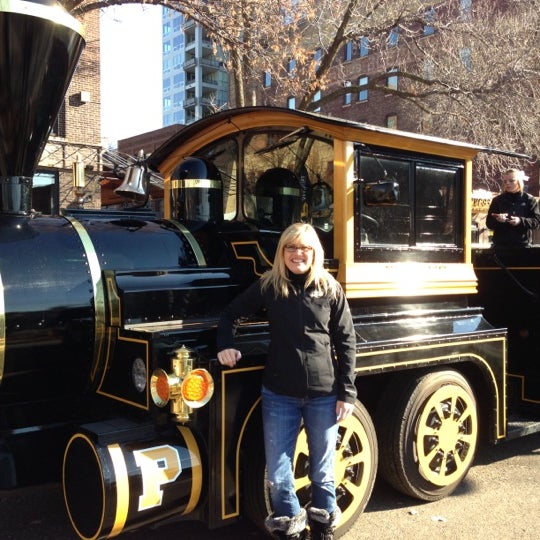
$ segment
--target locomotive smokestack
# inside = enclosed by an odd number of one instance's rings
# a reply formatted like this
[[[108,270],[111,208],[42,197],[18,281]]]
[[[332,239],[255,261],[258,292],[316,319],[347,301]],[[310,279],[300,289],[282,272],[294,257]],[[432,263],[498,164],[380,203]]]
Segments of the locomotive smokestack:
[[[53,124],[56,118],[84,45],[81,24],[53,1],[41,0],[3,0],[0,4],[0,213],[27,215],[31,209],[32,178]]]

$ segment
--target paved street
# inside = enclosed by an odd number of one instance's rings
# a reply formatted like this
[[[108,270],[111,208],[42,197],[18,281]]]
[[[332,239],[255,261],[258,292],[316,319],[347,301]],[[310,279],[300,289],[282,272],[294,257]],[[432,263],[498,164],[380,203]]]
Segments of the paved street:
[[[423,503],[395,492],[382,482],[378,482],[369,505],[352,530],[342,537],[343,540],[440,540],[450,539],[481,540],[492,538],[502,540],[535,540],[540,537],[540,434],[534,434],[499,446],[483,448],[479,451],[475,465],[461,486],[451,497],[432,503]],[[5,540],[76,540],[65,515],[61,491],[58,483],[14,492],[0,491],[0,539]],[[120,536],[129,540],[261,540],[266,537],[245,523],[210,532],[204,525],[196,523],[171,524],[154,529],[149,528]]]

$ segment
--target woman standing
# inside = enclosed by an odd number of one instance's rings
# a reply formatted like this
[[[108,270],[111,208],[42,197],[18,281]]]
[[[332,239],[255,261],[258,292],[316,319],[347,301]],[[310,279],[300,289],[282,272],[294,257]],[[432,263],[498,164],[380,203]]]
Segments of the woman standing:
[[[331,540],[341,512],[335,501],[334,464],[338,424],[352,413],[356,396],[354,381],[356,342],[351,314],[342,286],[323,268],[324,252],[315,229],[304,222],[288,226],[279,240],[273,267],[233,301],[223,313],[218,326],[218,362],[233,368],[241,358],[241,352],[234,348],[233,336],[239,320],[264,308],[269,322],[270,346],[263,377],[262,398],[262,411],[268,479],[274,513],[265,519],[267,530],[278,538],[303,539],[308,519],[313,540]],[[307,511],[301,507],[295,492],[292,465],[297,438],[302,420],[307,434],[312,492],[311,506]]]

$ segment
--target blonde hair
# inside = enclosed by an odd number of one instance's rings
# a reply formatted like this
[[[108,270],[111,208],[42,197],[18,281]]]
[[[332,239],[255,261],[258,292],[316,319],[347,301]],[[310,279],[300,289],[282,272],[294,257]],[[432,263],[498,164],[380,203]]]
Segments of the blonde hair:
[[[513,174],[519,185],[520,191],[523,191],[524,187],[524,181],[528,179],[523,170],[518,169],[514,168],[509,168],[502,173],[503,178],[509,174]]]
[[[304,223],[296,223],[289,226],[281,235],[276,251],[273,267],[261,277],[262,290],[272,288],[277,296],[287,297],[289,293],[289,286],[291,282],[288,275],[284,257],[285,246],[289,244],[298,244],[313,247],[313,261],[306,278],[305,287],[314,284],[320,293],[336,296],[337,282],[333,277],[324,267],[324,251],[319,238],[315,230],[311,225]]]

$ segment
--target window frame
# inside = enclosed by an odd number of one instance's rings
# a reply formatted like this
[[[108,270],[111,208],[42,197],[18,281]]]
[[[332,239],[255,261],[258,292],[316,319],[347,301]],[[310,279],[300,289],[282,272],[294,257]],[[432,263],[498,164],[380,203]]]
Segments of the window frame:
[[[358,95],[358,101],[360,102],[364,102],[368,101],[369,97],[369,90],[370,89],[366,88],[362,90],[359,90]],[[358,86],[368,85],[369,83],[369,76],[365,75],[363,75],[359,77],[358,82]]]
[[[369,243],[362,237],[361,225],[366,216],[363,189],[365,182],[361,180],[355,182],[354,195],[354,262],[391,262],[402,261],[408,252],[415,252],[415,260],[419,257],[426,262],[462,262],[465,248],[463,241],[463,225],[457,217],[462,214],[463,202],[459,195],[463,190],[463,184],[465,176],[465,168],[462,160],[440,157],[405,151],[397,151],[393,149],[371,147],[368,151],[358,146],[355,150],[355,166],[357,170],[355,176],[362,179],[362,157],[374,159],[381,166],[381,179],[385,182],[387,166],[382,163],[389,160],[408,165],[407,192],[404,196],[405,205],[401,204],[402,210],[408,207],[408,243],[391,242]],[[418,178],[426,167],[434,170],[449,171],[455,174],[454,181],[451,187],[453,195],[452,204],[445,207],[452,219],[452,230],[453,240],[449,242],[420,242],[420,223]]]

